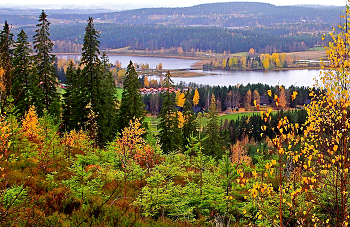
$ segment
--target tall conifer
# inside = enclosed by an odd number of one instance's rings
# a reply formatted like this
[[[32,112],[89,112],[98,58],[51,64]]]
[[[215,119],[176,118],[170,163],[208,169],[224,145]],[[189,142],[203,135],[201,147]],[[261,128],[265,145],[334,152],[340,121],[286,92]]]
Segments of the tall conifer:
[[[144,125],[144,119],[145,115],[144,104],[143,104],[140,91],[141,87],[141,83],[139,82],[138,75],[131,60],[127,68],[124,82],[120,108],[118,122],[118,127],[120,132],[126,127],[128,127],[130,122],[134,117],[139,119],[140,123]]]
[[[63,119],[64,129],[68,131],[75,129],[79,129],[79,123],[84,122],[82,112],[85,108],[85,107],[82,101],[82,96],[81,91],[83,88],[80,78],[80,74],[81,72],[79,68],[75,70],[74,64],[71,59],[66,70],[66,75],[65,92],[63,95]]]
[[[209,109],[208,117],[208,123],[206,128],[205,133],[207,136],[206,141],[205,139],[203,143],[204,145],[204,150],[207,155],[211,155],[215,158],[220,159],[223,153],[223,148],[220,137],[220,130],[219,126],[217,109],[216,100],[214,94],[212,94],[211,101]]]
[[[191,98],[190,100],[190,94],[189,90],[188,90],[185,95],[185,100],[183,108],[183,115],[184,121],[182,129],[183,141],[183,148],[185,149],[186,147],[189,143],[189,139],[192,137],[197,136],[197,127],[196,116],[193,110],[193,103]]]
[[[0,33],[0,66],[4,71],[4,73],[2,81],[4,84],[4,91],[0,97],[0,113],[3,113],[7,104],[7,98],[10,93],[10,91],[12,84],[11,72],[12,66],[11,62],[12,54],[13,35],[10,31],[10,27],[6,20],[3,29]]]
[[[49,29],[50,22],[47,20],[47,16],[43,10],[39,18],[39,24],[36,25],[38,28],[33,38],[35,57],[36,71],[37,79],[32,81],[38,85],[33,87],[37,88],[33,100],[36,107],[38,114],[42,115],[44,109],[47,109],[49,114],[58,117],[60,116],[60,98],[57,92],[58,82],[58,78],[53,64],[55,59],[54,55],[50,54],[52,50],[53,44],[49,37],[50,36]]]
[[[18,36],[17,40],[14,44],[15,50],[14,48],[14,53],[12,63],[13,67],[12,74],[12,85],[11,94],[13,97],[20,116],[23,117],[29,109],[32,104],[32,100],[33,86],[32,82],[33,80],[33,72],[32,67],[33,65],[32,58],[30,55],[32,52],[29,42],[27,40],[28,38],[25,32],[22,29]]]
[[[104,52],[102,55],[102,62],[101,68],[102,78],[101,85],[99,88],[101,94],[98,98],[99,109],[93,110],[98,114],[97,118],[99,130],[100,130],[98,135],[100,140],[103,144],[114,139],[117,132],[117,112],[116,107],[117,101],[117,92],[112,74],[109,69],[110,69],[110,64],[107,56]]]
[[[164,83],[165,83],[164,87],[166,90],[163,95],[163,101],[161,110],[158,116],[160,118],[160,122],[158,126],[159,131],[158,135],[163,152],[167,153],[181,149],[182,142],[181,135],[181,130],[179,127],[178,113],[177,109],[175,105],[175,93],[170,90],[173,88],[173,82],[171,79],[171,75],[169,70],[165,76]]]
[[[88,115],[92,112],[95,114],[97,127],[97,144],[102,145],[113,139],[116,133],[116,88],[115,90],[113,79],[109,71],[108,64],[108,59],[104,53],[101,63],[99,56],[99,33],[95,28],[93,22],[93,18],[89,16],[88,23],[85,30],[83,49],[81,63],[84,67],[79,78],[79,83],[82,83],[81,90],[82,97],[79,104],[85,107],[81,111],[80,117],[81,117],[80,123],[83,125],[88,121]]]

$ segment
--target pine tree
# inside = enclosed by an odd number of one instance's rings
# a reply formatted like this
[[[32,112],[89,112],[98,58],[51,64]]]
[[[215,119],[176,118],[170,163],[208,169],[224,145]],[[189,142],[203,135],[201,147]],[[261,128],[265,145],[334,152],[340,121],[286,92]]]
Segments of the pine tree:
[[[120,108],[118,120],[118,127],[120,132],[126,127],[128,127],[130,122],[134,117],[139,119],[139,122],[145,127],[144,119],[145,115],[144,104],[143,104],[140,91],[141,87],[141,83],[139,82],[138,75],[131,60],[127,68],[123,87],[123,91],[122,96]]]
[[[220,130],[218,121],[218,117],[216,101],[214,94],[212,94],[211,101],[209,109],[208,118],[207,116],[208,121],[205,133],[207,137],[203,142],[204,146],[204,153],[208,155],[210,155],[218,159],[220,159],[223,153],[223,148],[220,137]]]
[[[7,105],[7,98],[10,93],[12,82],[11,73],[12,67],[11,63],[12,53],[13,34],[10,31],[10,27],[6,20],[3,29],[0,33],[0,66],[4,71],[3,79],[2,80],[4,84],[4,91],[0,97],[0,113],[4,112]]]
[[[22,29],[18,36],[17,40],[14,45],[15,48],[12,62],[13,67],[12,74],[12,85],[11,94],[13,98],[18,111],[20,117],[23,117],[28,110],[32,104],[32,100],[33,86],[37,86],[32,83],[33,79],[33,72],[32,67],[33,65],[32,58],[30,55],[32,52],[29,42],[27,40],[28,38],[25,32]]]
[[[166,90],[163,96],[163,104],[160,112],[157,118],[160,118],[160,122],[158,126],[159,131],[158,135],[163,152],[167,153],[181,149],[180,148],[182,143],[181,140],[181,130],[179,127],[179,122],[178,118],[177,109],[175,106],[175,93],[171,92],[171,88],[173,88],[173,82],[171,79],[171,75],[169,70],[165,76],[164,82],[165,84],[164,86]]]
[[[32,82],[38,86],[32,86],[36,88],[36,90],[33,99],[33,101],[36,107],[38,114],[42,115],[45,109],[47,109],[49,114],[59,118],[60,114],[60,98],[57,92],[58,82],[58,78],[53,64],[55,60],[55,56],[50,54],[52,50],[53,44],[49,37],[49,27],[50,23],[47,19],[47,16],[43,10],[39,18],[40,23],[36,25],[38,28],[33,38],[35,55],[36,75],[36,79]]]

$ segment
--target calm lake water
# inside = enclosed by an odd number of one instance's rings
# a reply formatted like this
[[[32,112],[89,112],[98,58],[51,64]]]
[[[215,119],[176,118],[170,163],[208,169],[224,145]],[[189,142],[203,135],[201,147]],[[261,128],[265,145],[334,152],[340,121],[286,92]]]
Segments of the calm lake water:
[[[201,73],[207,74],[204,76],[183,78],[179,77],[173,78],[175,83],[180,83],[181,80],[187,83],[192,82],[199,84],[204,84],[225,86],[241,84],[245,85],[249,83],[259,83],[273,85],[283,85],[287,87],[292,85],[299,86],[308,86],[312,87],[315,83],[314,78],[318,78],[320,74],[320,70],[296,70],[274,71],[209,71],[195,70]]]
[[[296,70],[274,71],[210,71],[194,70],[199,73],[204,74],[206,76],[192,77],[174,77],[173,80],[176,84],[182,81],[186,83],[193,82],[199,84],[217,85],[224,86],[241,84],[245,85],[249,83],[259,83],[273,85],[283,85],[287,87],[291,85],[302,86],[313,86],[315,78],[319,77],[320,73],[320,70]],[[118,60],[122,65],[122,67],[126,67],[130,60],[135,63],[144,64],[148,63],[151,69],[155,69],[157,64],[162,63],[164,69],[189,69],[197,60],[170,58],[155,57],[135,56],[109,55],[110,63],[114,63]],[[79,59],[81,55],[56,55],[59,57]]]

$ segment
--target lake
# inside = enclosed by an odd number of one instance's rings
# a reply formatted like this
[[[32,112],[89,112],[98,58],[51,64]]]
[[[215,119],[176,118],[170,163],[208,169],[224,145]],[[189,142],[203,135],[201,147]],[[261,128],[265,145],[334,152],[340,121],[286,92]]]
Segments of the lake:
[[[268,71],[209,71],[196,70],[197,72],[206,74],[205,76],[193,77],[176,77],[172,79],[176,83],[180,83],[181,80],[186,83],[193,82],[199,84],[217,85],[224,86],[241,84],[245,85],[249,83],[259,83],[271,85],[283,85],[287,87],[292,85],[299,86],[308,86],[312,87],[314,83],[314,78],[318,78],[320,74],[320,70],[311,70],[306,69],[302,70],[298,70]]]
[[[220,70],[210,71],[194,70],[197,72],[205,75],[206,76],[192,77],[174,77],[173,80],[176,84],[182,81],[186,83],[193,82],[199,84],[217,85],[224,86],[241,84],[245,85],[249,83],[259,83],[273,85],[283,85],[287,87],[291,85],[302,86],[313,86],[314,82],[314,78],[319,76],[321,70],[309,70],[306,69],[302,70],[294,70],[272,71],[226,71]],[[148,63],[151,69],[155,69],[157,64],[162,63],[164,69],[174,70],[175,69],[186,69],[191,68],[191,66],[199,60],[184,59],[157,57],[135,56],[109,55],[110,62],[114,64],[117,60],[122,63],[122,67],[126,67],[131,59],[134,63],[144,64]],[[73,54],[71,55],[56,55],[59,57],[79,59],[81,55]]]

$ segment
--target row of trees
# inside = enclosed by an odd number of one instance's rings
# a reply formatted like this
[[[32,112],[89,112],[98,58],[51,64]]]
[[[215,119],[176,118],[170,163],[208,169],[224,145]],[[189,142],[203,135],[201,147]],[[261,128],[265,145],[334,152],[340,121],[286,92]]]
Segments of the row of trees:
[[[295,59],[292,59],[291,56],[284,53],[278,54],[280,53],[266,54],[261,54],[259,55],[254,53],[254,49],[251,48],[247,56],[239,56],[227,58],[222,59],[218,58],[215,59],[209,63],[203,65],[203,69],[213,69],[217,68],[224,69],[264,69],[266,70],[272,68],[287,68],[293,63]],[[249,54],[252,52],[254,54]]]
[[[280,107],[289,107],[294,108],[307,104],[311,101],[311,97],[308,96],[311,88],[305,87],[289,86],[291,87],[286,88],[282,86],[274,86],[259,84],[252,84],[232,86],[213,86],[190,84],[186,86],[192,87],[191,88],[189,97],[193,99],[196,93],[198,96],[198,101],[195,106],[208,110],[210,105],[211,95],[214,94],[217,104],[217,110],[218,112],[234,110],[238,108],[244,108],[248,110],[252,110],[257,109],[254,104],[254,100],[259,106],[265,106],[276,107],[274,98],[268,95],[268,91],[270,91],[278,96],[280,101],[279,103]],[[161,94],[156,93],[154,94],[145,94],[142,98],[147,110],[152,114],[158,114],[161,108],[163,100]],[[186,94],[186,88],[180,84],[181,85],[174,86],[183,90],[182,91],[178,90],[174,100],[177,105],[181,93]],[[148,78],[144,76],[143,80],[145,86],[148,82]],[[299,94],[293,99],[293,92]],[[151,80],[151,84],[160,86]],[[313,88],[314,91],[318,90]]]
[[[60,61],[55,61],[55,56],[51,54],[53,45],[50,39],[49,27],[50,23],[47,19],[47,15],[42,10],[34,39],[34,55],[25,32],[21,31],[16,42],[12,41],[13,36],[7,23],[1,33],[1,67],[3,74],[1,78],[1,114],[14,111],[21,119],[33,104],[37,113],[41,117],[47,114],[57,122],[62,123],[61,130],[66,131],[85,129],[89,131],[94,139],[96,145],[103,145],[114,139],[118,131],[125,127],[134,116],[139,117],[144,114],[137,114],[130,109],[124,111],[131,106],[125,102],[131,102],[143,113],[142,103],[136,101],[140,98],[138,77],[132,64],[127,69],[125,80],[125,88],[122,99],[120,112],[117,108],[117,93],[107,56],[103,53],[101,59],[99,49],[99,32],[95,29],[92,18],[89,18],[85,31],[82,52],[82,57],[79,64],[69,61],[65,74],[65,80],[66,84],[63,90],[58,84],[57,65],[63,65]],[[138,95],[135,100],[130,94]],[[128,94],[129,89],[134,91]],[[129,80],[134,80],[130,85]]]

